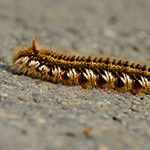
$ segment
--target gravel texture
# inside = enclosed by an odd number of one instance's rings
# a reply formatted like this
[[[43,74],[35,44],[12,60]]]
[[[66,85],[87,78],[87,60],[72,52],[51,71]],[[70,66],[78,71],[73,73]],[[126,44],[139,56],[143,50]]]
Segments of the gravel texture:
[[[12,53],[17,49],[26,47],[31,45],[32,38],[35,37],[40,48],[52,48],[57,52],[64,53],[70,55],[100,56],[128,60],[131,62],[146,64],[150,66],[150,1],[146,0],[65,0],[28,0],[24,1],[18,0],[0,0],[0,95],[0,150],[115,150],[138,150],[142,149],[147,150],[150,148],[150,95],[143,94],[134,96],[129,93],[119,94],[113,91],[103,91],[100,89],[81,89],[81,87],[69,87],[33,79],[26,76],[20,76],[12,74],[11,69],[11,61]]]

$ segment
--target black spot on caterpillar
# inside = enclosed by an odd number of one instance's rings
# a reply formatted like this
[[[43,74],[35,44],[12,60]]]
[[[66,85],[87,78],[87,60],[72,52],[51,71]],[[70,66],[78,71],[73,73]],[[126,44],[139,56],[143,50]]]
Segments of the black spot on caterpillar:
[[[29,76],[33,78],[44,80],[54,83],[59,83],[64,85],[81,86],[85,89],[90,87],[95,88],[99,88],[105,90],[110,88],[115,90],[120,93],[123,92],[130,92],[133,94],[150,93],[150,68],[147,70],[145,65],[143,66],[139,64],[131,64],[127,61],[118,60],[110,60],[110,58],[101,58],[103,57],[97,58],[96,56],[93,60],[91,57],[85,58],[84,56],[82,57],[68,56],[61,54],[54,53],[53,51],[38,49],[35,39],[32,40],[32,46],[28,48],[23,50],[19,50],[14,53],[12,59],[12,68],[15,73],[19,74],[23,74]]]

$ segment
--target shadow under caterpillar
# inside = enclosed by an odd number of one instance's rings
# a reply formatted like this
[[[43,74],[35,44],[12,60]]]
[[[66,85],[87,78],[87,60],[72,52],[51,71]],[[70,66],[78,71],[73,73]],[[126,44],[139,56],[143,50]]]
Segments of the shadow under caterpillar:
[[[98,58],[91,59],[91,57],[85,58],[84,56],[82,57],[68,56],[61,54],[54,53],[53,51],[38,49],[38,48],[34,38],[32,41],[32,46],[26,49],[14,52],[12,59],[12,68],[14,73],[27,75],[33,78],[49,81],[53,83],[60,83],[64,85],[83,86],[81,87],[85,89],[90,87],[93,88],[99,88],[105,90],[109,89],[113,89],[120,93],[125,92],[130,92],[133,94],[150,93],[150,68],[146,70],[146,65],[142,66],[139,64],[129,64],[129,61],[125,61],[119,60],[120,61],[112,60],[108,58],[104,59],[102,57]]]

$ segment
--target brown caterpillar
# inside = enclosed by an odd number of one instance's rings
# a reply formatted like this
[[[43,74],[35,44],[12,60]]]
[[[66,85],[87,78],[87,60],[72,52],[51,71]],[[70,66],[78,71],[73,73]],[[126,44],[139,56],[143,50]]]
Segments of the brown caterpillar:
[[[145,64],[143,67],[139,64],[135,65],[134,63],[131,64],[127,61],[121,61],[123,60],[116,61],[114,58],[111,62],[109,58],[103,59],[102,57],[98,58],[91,59],[91,57],[85,58],[84,56],[82,57],[68,56],[61,54],[54,53],[53,51],[43,50],[39,50],[36,44],[35,39],[32,40],[32,46],[26,49],[17,51],[13,54],[12,63],[12,68],[15,73],[19,74],[23,74],[31,77],[48,81],[55,83],[60,83],[64,85],[71,85],[76,86],[81,85],[85,89],[89,87],[102,88],[100,89],[106,90],[110,88],[115,90],[120,93],[123,92],[130,92],[133,94],[150,93],[150,67],[147,71]]]

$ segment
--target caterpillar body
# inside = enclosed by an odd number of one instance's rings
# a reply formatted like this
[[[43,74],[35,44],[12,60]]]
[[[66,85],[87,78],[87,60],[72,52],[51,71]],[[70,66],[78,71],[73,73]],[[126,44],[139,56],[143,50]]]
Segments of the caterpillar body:
[[[26,49],[22,50],[18,50],[13,54],[12,61],[12,68],[14,73],[27,75],[33,78],[49,81],[53,83],[59,83],[65,85],[81,86],[85,89],[90,87],[91,88],[98,88],[106,90],[111,88],[120,93],[125,92],[130,92],[133,94],[150,93],[150,69],[146,69],[145,65],[143,66],[139,64],[129,64],[129,61],[115,60],[111,60],[108,58],[103,59],[102,57],[98,58],[97,57],[93,58],[89,57],[85,58],[84,56],[82,57],[68,56],[61,54],[54,53],[53,51],[38,49],[38,48],[34,38],[32,41],[32,46]]]

